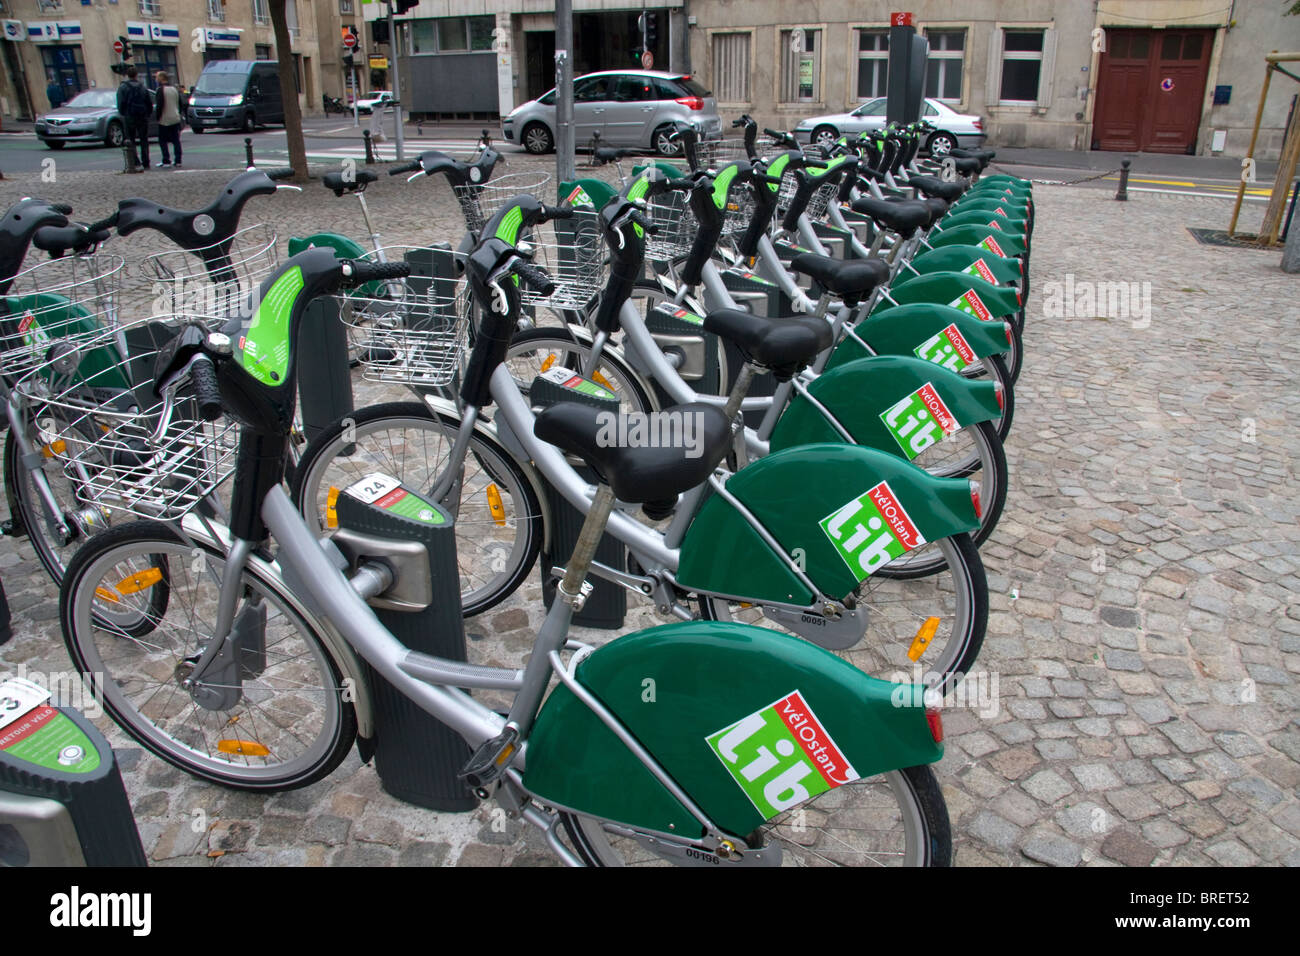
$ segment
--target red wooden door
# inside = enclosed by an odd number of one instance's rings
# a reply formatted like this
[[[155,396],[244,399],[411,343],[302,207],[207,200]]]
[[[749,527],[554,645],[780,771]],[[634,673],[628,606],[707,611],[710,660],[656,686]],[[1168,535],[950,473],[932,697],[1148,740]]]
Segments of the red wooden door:
[[[1100,60],[1097,99],[1094,115],[1092,149],[1106,150],[1194,153],[1213,37],[1213,30],[1141,30],[1107,30],[1107,47]]]

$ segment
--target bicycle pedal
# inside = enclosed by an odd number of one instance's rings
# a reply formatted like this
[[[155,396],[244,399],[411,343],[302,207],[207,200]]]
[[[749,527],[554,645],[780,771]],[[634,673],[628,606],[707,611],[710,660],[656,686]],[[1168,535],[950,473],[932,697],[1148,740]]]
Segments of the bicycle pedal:
[[[485,788],[499,780],[509,766],[511,757],[516,753],[519,736],[517,728],[507,727],[502,733],[480,745],[459,772],[458,777],[473,789]]]

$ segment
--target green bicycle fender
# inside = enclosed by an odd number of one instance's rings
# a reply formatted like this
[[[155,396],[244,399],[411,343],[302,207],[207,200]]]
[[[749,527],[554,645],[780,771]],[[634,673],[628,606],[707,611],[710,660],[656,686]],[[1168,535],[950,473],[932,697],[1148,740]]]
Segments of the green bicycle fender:
[[[1032,181],[1009,174],[988,174],[981,176],[977,184],[978,187],[985,184],[992,185],[1008,184],[1014,187],[1022,188],[1027,191],[1032,191]]]
[[[962,212],[980,210],[994,212],[1001,210],[1006,214],[1017,213],[1016,218],[1028,218],[1030,204],[1025,198],[1003,195],[975,195],[968,198],[964,197],[950,205],[950,212],[954,214]]]
[[[922,275],[937,272],[956,272],[974,275],[984,275],[976,263],[981,263],[999,283],[1007,285],[1019,284],[1022,276],[1020,259],[999,257],[984,249],[974,246],[947,246],[923,253],[909,263],[911,269],[905,268],[899,272],[891,285],[891,292],[916,278],[918,273]]]
[[[25,342],[38,346],[43,339],[52,341],[71,336],[93,336],[101,330],[107,330],[99,318],[65,296],[54,293],[31,293],[24,295],[5,297],[6,323],[15,322],[15,329],[6,338],[20,337]],[[122,358],[115,346],[106,344],[87,351],[78,366],[77,377],[85,384],[104,389],[131,389],[131,384],[121,367]],[[47,369],[40,374],[48,379],[51,372]],[[21,324],[28,319],[26,329]],[[6,349],[18,346],[6,344]]]
[[[736,836],[752,833],[767,817],[739,783],[742,768],[756,774],[750,789],[783,810],[828,788],[827,780],[866,778],[891,770],[937,762],[944,752],[929,730],[919,685],[872,679],[839,657],[815,645],[766,628],[731,623],[694,621],[663,625],[618,638],[590,654],[576,669],[576,680],[597,697],[720,829]],[[524,786],[546,803],[634,826],[686,838],[701,836],[701,826],[589,708],[562,684],[548,697],[529,736]],[[770,735],[788,725],[772,712],[776,705],[800,731],[803,747],[773,747]],[[757,761],[774,750],[782,759],[757,774]],[[757,724],[753,716],[764,712],[770,720]],[[798,713],[812,719],[799,724]]]
[[[924,360],[903,356],[881,356],[851,361],[815,378],[808,387],[809,394],[847,430],[856,444],[886,451],[909,460],[945,437],[941,419],[946,412],[960,428],[1001,417],[995,382],[969,379]],[[796,394],[777,422],[769,446],[771,452],[802,444],[843,440],[823,413],[804,394]],[[919,407],[925,413],[914,414]]]
[[[670,178],[682,178],[689,175],[689,172],[674,164],[660,160],[656,160],[651,163],[634,166],[633,171],[634,176],[640,175],[645,169],[652,166],[659,169],[663,172]]]
[[[939,222],[940,231],[965,225],[986,225],[1005,233],[1022,237],[1028,240],[1029,232],[1026,219],[1016,219],[978,210],[968,212],[964,211],[955,212]]]
[[[1010,331],[1006,323],[998,321],[984,322],[961,310],[945,305],[917,303],[899,306],[882,313],[869,316],[854,327],[854,332],[869,345],[875,354],[916,356],[960,371],[960,366],[935,338],[954,327],[962,342],[951,341],[952,349],[960,354],[962,343],[978,358],[1008,352],[1010,345]],[[872,355],[851,337],[846,337],[833,351],[823,371],[828,371],[852,360]]]
[[[822,523],[885,482],[915,530],[926,542],[979,527],[968,480],[938,478],[886,451],[841,443],[815,443],[784,449],[748,465],[726,482],[727,490],[750,511],[789,556],[801,548],[804,574],[826,595],[840,600],[859,586],[860,579]],[[790,572],[793,587],[772,590],[756,579],[756,560],[764,553],[777,559],[728,500],[716,494],[705,503],[686,533],[677,580],[683,587],[751,600],[808,603],[813,598]],[[858,543],[878,549],[884,542],[874,539]]]
[[[577,208],[590,208],[598,211],[618,193],[610,184],[598,179],[590,178],[583,178],[568,182],[560,183],[559,195],[563,197],[562,202]]]
[[[929,245],[935,248],[951,245],[979,245],[987,239],[992,238],[1007,257],[1020,256],[1026,251],[1027,245],[1022,237],[1018,237],[985,225],[963,224],[931,234],[926,238]]]
[[[889,290],[888,294],[896,303],[882,297],[872,311],[872,316],[907,304],[924,303],[946,304],[970,313],[983,320],[1002,319],[1016,314],[1021,308],[1017,289],[993,284],[976,275],[955,272],[932,272]]]
[[[288,251],[290,257],[312,247],[333,249],[339,258],[353,259],[366,257],[367,251],[354,240],[341,234],[329,233],[319,233],[304,237],[291,237],[288,242]],[[382,297],[385,291],[383,282],[376,281],[365,284],[345,294],[363,298]]]

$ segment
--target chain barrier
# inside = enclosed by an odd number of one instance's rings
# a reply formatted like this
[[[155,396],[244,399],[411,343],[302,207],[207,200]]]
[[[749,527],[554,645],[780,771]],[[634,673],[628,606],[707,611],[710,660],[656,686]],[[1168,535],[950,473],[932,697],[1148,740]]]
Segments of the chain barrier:
[[[1070,186],[1100,179],[1117,174],[1122,170],[1118,167],[1113,169],[1078,179],[1068,181],[1020,177],[995,163],[989,162],[988,168],[1010,176],[1014,176],[1036,184]]]

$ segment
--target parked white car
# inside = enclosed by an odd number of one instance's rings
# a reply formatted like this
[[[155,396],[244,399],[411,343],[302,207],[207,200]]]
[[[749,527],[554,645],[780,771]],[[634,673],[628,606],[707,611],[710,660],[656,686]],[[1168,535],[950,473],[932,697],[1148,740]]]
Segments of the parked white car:
[[[370,114],[376,108],[387,108],[393,105],[394,95],[388,91],[373,91],[357,101],[358,112],[362,114]]]
[[[794,131],[795,138],[802,144],[813,143],[829,146],[842,136],[855,135],[866,130],[883,128],[886,124],[887,98],[879,97],[864,103],[852,112],[817,116],[801,121]],[[945,155],[953,148],[980,148],[987,139],[980,116],[958,113],[937,99],[926,99],[921,117],[939,129],[928,138],[924,146],[932,155]]]

